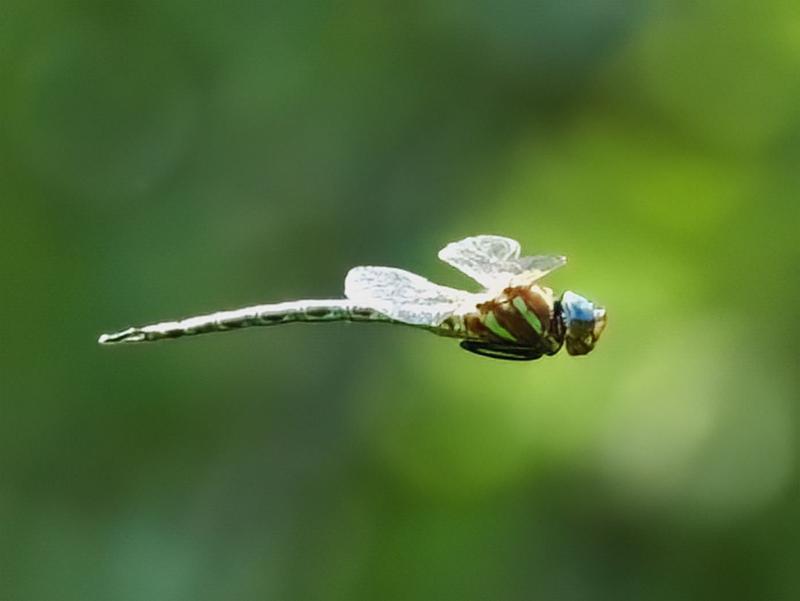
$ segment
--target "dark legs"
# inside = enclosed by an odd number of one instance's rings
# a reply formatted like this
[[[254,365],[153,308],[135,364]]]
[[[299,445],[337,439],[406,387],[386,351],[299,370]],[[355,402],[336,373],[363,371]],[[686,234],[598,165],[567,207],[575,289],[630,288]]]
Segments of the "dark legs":
[[[539,359],[542,355],[541,351],[536,349],[523,347],[505,346],[491,343],[468,340],[464,340],[459,344],[462,348],[468,351],[479,355],[498,359],[518,361],[529,361]]]

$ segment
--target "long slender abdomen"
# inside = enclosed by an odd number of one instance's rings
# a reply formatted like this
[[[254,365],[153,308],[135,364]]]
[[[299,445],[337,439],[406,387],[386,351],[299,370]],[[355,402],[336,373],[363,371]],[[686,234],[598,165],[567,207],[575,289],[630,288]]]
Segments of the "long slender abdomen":
[[[254,306],[236,310],[218,312],[210,314],[143,326],[132,327],[119,332],[102,335],[97,342],[102,344],[131,343],[153,341],[256,326],[267,326],[295,322],[348,321],[376,321],[390,322],[394,320],[374,309],[356,304],[349,300],[306,300],[300,301]]]

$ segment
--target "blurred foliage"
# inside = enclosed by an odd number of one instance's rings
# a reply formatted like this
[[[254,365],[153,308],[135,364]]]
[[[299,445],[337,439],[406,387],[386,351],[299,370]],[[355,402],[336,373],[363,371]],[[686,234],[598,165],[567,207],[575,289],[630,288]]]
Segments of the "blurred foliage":
[[[132,599],[796,599],[800,594],[797,438],[800,224],[800,12],[787,0],[716,0],[702,3],[605,1],[250,2],[4,0],[0,7],[0,199],[3,342],[0,359],[0,599]],[[594,354],[580,359],[562,356],[519,366],[462,353],[453,342],[398,328],[339,325],[258,330],[134,348],[98,348],[96,334],[117,327],[245,304],[340,294],[344,272],[356,263],[400,265],[456,287],[469,284],[434,258],[444,243],[477,232],[517,237],[528,252],[566,253],[571,265],[548,279],[555,289],[571,288],[609,307],[610,325]]]

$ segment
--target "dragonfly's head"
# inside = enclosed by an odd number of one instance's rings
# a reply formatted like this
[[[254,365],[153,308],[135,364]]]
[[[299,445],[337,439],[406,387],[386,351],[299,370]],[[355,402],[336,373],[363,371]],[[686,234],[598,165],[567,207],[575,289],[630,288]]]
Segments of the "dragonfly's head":
[[[607,319],[605,309],[596,306],[585,298],[570,291],[566,291],[561,298],[562,316],[565,328],[565,344],[570,355],[581,355],[589,353],[594,347],[605,327]]]

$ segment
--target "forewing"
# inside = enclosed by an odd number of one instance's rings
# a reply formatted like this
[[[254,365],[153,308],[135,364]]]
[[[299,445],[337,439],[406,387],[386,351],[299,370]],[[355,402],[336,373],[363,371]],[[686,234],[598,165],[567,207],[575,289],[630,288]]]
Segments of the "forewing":
[[[555,255],[538,255],[540,256],[523,257],[518,260],[522,271],[511,276],[510,281],[511,285],[518,286],[530,285],[543,277],[547,274],[565,265],[567,261],[566,257]]]
[[[418,275],[400,269],[387,267],[362,266],[351,269],[345,278],[345,295],[350,299],[369,306],[394,319],[407,324],[436,326],[456,311],[470,295],[463,291],[437,285]]]
[[[487,289],[501,289],[513,282],[532,283],[551,271],[566,263],[565,257],[545,255],[547,256],[520,257],[520,244],[513,239],[491,235],[479,235],[448,244],[438,254],[439,258],[475,280]]]

